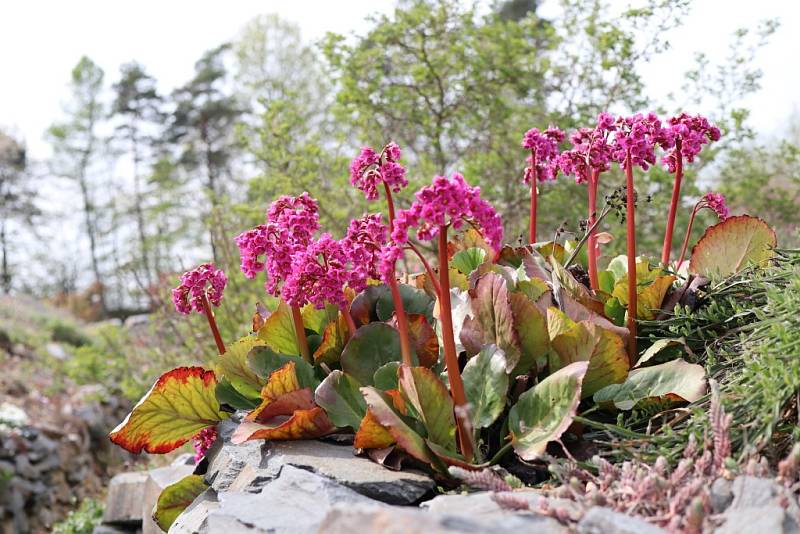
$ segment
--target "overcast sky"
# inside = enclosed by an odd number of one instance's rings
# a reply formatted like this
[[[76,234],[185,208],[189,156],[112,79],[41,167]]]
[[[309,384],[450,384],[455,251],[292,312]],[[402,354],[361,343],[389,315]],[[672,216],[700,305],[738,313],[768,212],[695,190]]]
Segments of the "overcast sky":
[[[81,55],[88,55],[106,71],[108,84],[116,78],[120,64],[136,59],[158,80],[162,91],[166,92],[190,78],[194,63],[203,52],[232,37],[242,25],[255,15],[273,12],[300,25],[306,39],[318,39],[328,31],[347,33],[364,29],[364,16],[375,11],[390,11],[394,0],[259,0],[228,0],[224,2],[205,0],[140,0],[132,4],[105,0],[5,0],[0,9],[0,69],[0,127],[8,127],[25,138],[34,157],[47,155],[42,132],[59,116],[61,103],[68,95],[66,85],[70,71]],[[724,55],[732,30],[767,17],[780,17],[782,26],[758,58],[758,64],[764,71],[763,90],[747,103],[753,111],[753,124],[762,132],[772,134],[785,128],[785,118],[800,106],[800,70],[796,65],[796,56],[800,49],[800,0],[698,0],[684,26],[673,36],[673,50],[648,67],[651,94],[660,95],[679,89],[681,81],[672,74],[682,73],[690,64],[693,52],[703,50],[714,58]],[[555,0],[545,0],[544,14],[554,5]]]

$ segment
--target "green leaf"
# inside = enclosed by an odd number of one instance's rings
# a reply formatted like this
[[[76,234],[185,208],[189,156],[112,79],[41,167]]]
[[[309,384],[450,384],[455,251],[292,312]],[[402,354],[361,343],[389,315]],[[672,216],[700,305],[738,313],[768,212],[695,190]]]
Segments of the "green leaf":
[[[433,313],[434,302],[432,298],[423,290],[404,284],[399,284],[398,287],[406,314],[419,314],[423,315],[431,322],[433,322]],[[395,312],[395,308],[390,289],[386,286],[380,286],[381,290],[376,306],[376,312],[380,321],[388,321]]]
[[[604,314],[617,326],[623,326],[625,322],[626,307],[622,305],[618,299],[613,297],[606,300],[604,307]]]
[[[610,294],[613,292],[615,281],[615,274],[608,270],[603,270],[598,272],[599,289],[604,292]]]
[[[153,514],[153,518],[159,527],[166,533],[174,521],[195,499],[210,486],[205,483],[203,475],[196,475],[192,474],[185,477],[179,481],[164,488],[158,497],[155,510]]]
[[[254,336],[245,336],[227,347],[227,351],[216,359],[216,368],[217,376],[224,376],[239,393],[249,398],[259,398],[259,392],[265,381],[254,372],[248,364],[248,354],[255,346],[265,346],[265,341]]]
[[[348,334],[348,328],[345,317],[340,314],[325,327],[321,343],[313,352],[313,358],[315,363],[321,363],[332,364],[338,362],[344,347]]]
[[[642,353],[637,362],[637,367],[642,367],[647,363],[659,356],[658,360],[674,359],[685,352],[689,350],[686,344],[685,338],[666,338],[660,339],[655,342]]]
[[[777,238],[773,229],[764,221],[756,217],[743,215],[731,217],[715,225],[708,228],[692,250],[689,271],[712,278],[728,276],[744,269],[750,265],[764,266],[773,255],[773,250],[777,244]]]
[[[400,362],[392,361],[378,368],[374,374],[374,384],[376,388],[386,391],[387,390],[398,389],[398,369],[400,365]]]
[[[161,454],[172,451],[185,443],[202,430],[211,426],[228,417],[220,408],[216,395],[217,380],[213,371],[208,371],[200,367],[180,367],[167,372],[160,377],[146,395],[139,401],[125,420],[110,433],[111,441],[132,453],[137,454],[143,450],[152,454]]]
[[[431,441],[447,449],[455,451],[456,447],[455,441],[456,429],[453,400],[445,386],[430,369],[423,367],[412,367],[401,365],[399,369],[399,388],[404,397],[411,405],[422,422]]]
[[[360,391],[361,384],[352,377],[338,370],[334,370],[320,385],[315,391],[315,402],[324,409],[332,423],[338,427],[349,427],[357,431],[360,424],[366,413],[366,403]]]
[[[286,354],[295,355],[299,355],[300,353],[293,321],[291,311],[288,305],[281,300],[276,310],[265,319],[264,325],[257,333],[258,337],[266,342],[266,344],[276,352]]]
[[[625,382],[608,386],[596,392],[594,396],[594,401],[599,404],[612,404],[617,408],[623,410],[631,410],[639,403],[645,400],[692,402],[699,400],[705,394],[706,388],[705,371],[702,366],[688,363],[680,358],[663,364],[632,370]]]
[[[479,429],[490,426],[498,418],[505,408],[509,382],[509,378],[506,372],[506,363],[504,353],[494,345],[488,345],[482,349],[480,353],[468,361],[462,372],[462,377],[466,397],[471,406],[471,421],[474,428]]]
[[[587,362],[575,362],[553,373],[531,389],[523,393],[516,404],[511,409],[509,415],[509,427],[512,445],[517,454],[525,461],[534,461],[544,454],[548,443],[559,438],[571,424],[581,398],[582,382],[588,368]]]
[[[357,327],[379,320],[376,311],[376,307],[379,297],[386,291],[388,291],[388,287],[384,285],[379,286],[370,286],[356,296],[352,302],[350,308],[351,314]]]
[[[284,366],[287,362],[294,362],[296,367],[296,372],[299,380],[302,387],[316,388],[320,381],[315,376],[314,368],[299,356],[288,356],[283,354],[279,354],[267,347],[258,347],[252,349],[248,355],[248,363],[252,370],[260,377],[266,380],[277,370]]]
[[[301,313],[305,328],[317,333],[322,334],[329,323],[335,320],[339,314],[339,310],[337,306],[333,305],[327,305],[322,309],[317,309],[313,304],[308,304],[302,308]]]
[[[534,301],[538,300],[541,296],[550,291],[550,288],[544,280],[537,278],[533,278],[528,280],[520,280],[518,281],[514,290],[525,294],[529,298]]]
[[[487,253],[484,249],[475,247],[457,252],[450,260],[450,266],[467,275],[478,268],[485,261]]]
[[[257,407],[260,403],[259,399],[249,398],[244,396],[235,389],[227,379],[223,378],[219,382],[216,387],[215,393],[218,400],[221,404],[226,404],[238,410],[249,410]]]
[[[340,362],[343,370],[361,383],[367,385],[373,385],[374,374],[379,368],[389,362],[401,360],[400,339],[397,330],[384,323],[371,323],[358,329],[348,342],[343,351]]]

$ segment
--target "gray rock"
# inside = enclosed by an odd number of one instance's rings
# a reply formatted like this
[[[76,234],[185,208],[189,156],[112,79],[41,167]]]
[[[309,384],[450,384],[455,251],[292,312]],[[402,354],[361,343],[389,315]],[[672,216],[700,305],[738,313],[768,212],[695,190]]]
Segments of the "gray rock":
[[[577,532],[580,534],[666,534],[666,531],[638,517],[625,515],[603,507],[592,507],[584,516],[577,525]]]
[[[721,477],[714,481],[710,489],[710,502],[713,512],[717,514],[722,513],[731,503],[733,499],[732,486],[732,481],[731,481]]]
[[[308,470],[327,477],[363,495],[388,504],[408,505],[417,503],[432,493],[435,488],[435,482],[424,474],[414,471],[392,471],[367,459],[354,456],[352,447],[314,441],[270,442],[265,458],[266,470],[253,475],[258,476],[269,476],[270,471],[288,465]]]
[[[62,361],[68,359],[70,355],[63,346],[57,343],[51,342],[46,344],[44,348],[48,354],[52,357]]]
[[[106,525],[98,525],[92,530],[93,534],[129,534],[141,532],[137,529],[130,529],[112,526]]]
[[[530,512],[520,513],[503,512],[494,514],[460,515],[433,513],[414,508],[386,507],[378,509],[366,509],[362,507],[334,507],[323,520],[318,532],[328,534],[351,534],[355,532],[362,534],[417,534],[472,533],[508,533],[535,532],[539,534],[565,534],[570,531],[555,521],[545,522]]]
[[[154,469],[149,472],[145,484],[141,506],[142,526],[143,534],[160,534],[163,532],[153,519],[152,514],[159,496],[164,488],[177,482],[188,475],[192,474],[194,467],[189,465],[182,465],[180,466],[170,466]]]
[[[755,534],[759,533],[780,534],[798,534],[800,529],[795,521],[780,505],[767,505],[765,506],[741,507],[732,507],[725,515],[725,523],[714,532],[718,534],[735,534],[744,533]]]
[[[142,520],[142,504],[145,486],[148,476],[148,472],[130,472],[119,474],[113,477],[109,484],[105,510],[103,516],[103,523],[109,525],[131,527],[140,527]]]
[[[216,446],[206,455],[209,463],[205,479],[217,492],[226,491],[246,466],[261,466],[265,446],[265,442],[259,441],[250,441],[239,445],[227,443],[223,446]]]
[[[383,506],[329,479],[286,464],[280,471],[278,478],[266,485],[260,493],[218,493],[219,502],[216,506],[206,503],[202,503],[181,516],[170,529],[170,534],[234,532],[269,533],[277,534],[314,532],[319,528],[328,512],[335,504],[347,507],[358,505],[377,507]],[[192,516],[190,526],[185,516]]]
[[[218,501],[205,500],[196,504],[195,503],[176,518],[175,522],[171,526],[168,534],[198,534],[205,524],[209,514],[218,509],[220,505]],[[236,531],[230,531],[231,534]]]

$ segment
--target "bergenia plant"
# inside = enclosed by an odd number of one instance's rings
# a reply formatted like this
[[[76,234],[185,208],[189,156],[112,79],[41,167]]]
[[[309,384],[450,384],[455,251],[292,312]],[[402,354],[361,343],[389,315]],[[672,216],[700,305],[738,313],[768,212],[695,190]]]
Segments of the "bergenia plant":
[[[698,212],[705,208],[709,209],[715,212],[719,221],[725,221],[729,216],[729,211],[724,196],[718,193],[708,192],[695,204],[690,216],[685,236],[678,261],[676,266],[680,267],[685,257],[695,218]]]
[[[655,148],[659,145],[668,150],[675,139],[661,126],[661,122],[654,113],[647,115],[637,114],[626,118],[620,117],[616,120],[614,141],[612,145],[612,158],[624,169],[626,180],[627,265],[628,291],[627,326],[629,330],[628,347],[628,354],[631,364],[635,362],[637,355],[636,326],[637,308],[637,285],[635,215],[636,193],[634,188],[633,167],[637,166],[645,171],[656,162]]]
[[[555,127],[551,126],[542,133],[536,128],[528,129],[523,138],[522,147],[530,151],[530,155],[527,159],[528,165],[525,170],[523,181],[531,188],[530,199],[529,234],[529,243],[536,243],[538,188],[540,182],[552,181],[556,179],[558,172],[558,145],[564,138],[564,132]]]
[[[205,263],[181,275],[180,285],[172,290],[172,298],[174,306],[179,313],[188,314],[193,310],[206,316],[210,328],[218,350],[220,354],[224,354],[226,350],[217,325],[211,305],[218,307],[223,297],[223,292],[228,280],[223,271],[217,268],[211,263]]]
[[[297,197],[282,196],[271,204],[266,215],[266,222],[237,236],[235,240],[240,250],[241,262],[241,269],[245,276],[252,279],[260,272],[266,271],[267,275],[265,286],[267,293],[277,297],[282,295],[282,284],[292,274],[294,257],[299,252],[303,252],[310,245],[315,233],[319,228],[318,204],[307,192]],[[299,307],[293,305],[291,310],[297,338],[303,358],[311,363],[312,359],[306,336]]]
[[[416,199],[410,208],[398,212],[392,232],[392,240],[382,256],[382,272],[384,281],[389,282],[394,278],[394,266],[409,241],[409,231],[416,227],[416,237],[425,242],[438,237],[438,260],[439,276],[438,297],[444,355],[452,395],[457,408],[457,421],[462,454],[467,460],[471,460],[473,453],[466,409],[467,402],[460,374],[454,336],[450,288],[447,232],[449,228],[457,230],[468,224],[477,226],[488,243],[497,250],[501,248],[503,235],[502,220],[491,205],[480,197],[480,188],[468,186],[462,175],[456,173],[450,178],[439,176],[435,177],[431,186],[423,187],[416,195]]]
[[[683,175],[683,168],[684,160],[689,163],[694,162],[694,158],[700,153],[702,146],[710,141],[718,141],[721,134],[719,128],[709,122],[707,118],[699,115],[690,116],[684,112],[679,115],[668,119],[667,135],[673,137],[674,148],[662,159],[669,171],[675,174],[662,252],[661,262],[665,265],[669,264],[676,215],[680,198],[680,192]]]
[[[589,231],[587,242],[588,268],[591,288],[595,290],[599,288],[597,259],[598,251],[594,228],[597,215],[597,195],[600,174],[610,169],[611,154],[610,135],[616,128],[613,116],[607,113],[600,113],[595,128],[582,128],[573,133],[570,137],[573,148],[562,153],[558,159],[558,165],[564,174],[574,176],[577,184],[586,183],[588,188],[588,214],[587,227]]]

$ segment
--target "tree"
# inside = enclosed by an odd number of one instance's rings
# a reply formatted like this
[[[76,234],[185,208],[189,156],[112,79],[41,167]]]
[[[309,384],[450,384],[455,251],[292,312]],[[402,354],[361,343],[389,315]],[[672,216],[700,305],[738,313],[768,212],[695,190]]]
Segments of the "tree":
[[[132,210],[139,241],[139,259],[146,283],[152,282],[155,274],[152,269],[151,249],[148,227],[145,215],[146,208],[145,203],[146,192],[144,188],[142,168],[149,164],[153,155],[153,146],[165,115],[161,111],[162,99],[157,92],[155,79],[148,75],[139,64],[133,62],[123,65],[120,70],[121,74],[119,81],[113,85],[115,96],[111,109],[111,116],[118,119],[119,123],[115,130],[115,139],[125,143],[131,159],[133,183]]]
[[[84,221],[84,229],[89,242],[91,266],[98,292],[101,309],[104,314],[107,309],[98,249],[99,245],[98,212],[95,200],[95,193],[90,174],[90,167],[99,150],[97,128],[99,122],[105,114],[100,97],[103,86],[104,71],[85,55],[72,70],[70,87],[72,94],[71,100],[65,108],[66,119],[62,122],[52,125],[48,131],[48,136],[53,148],[52,170],[55,175],[75,181],[79,187]]]
[[[30,176],[27,170],[27,153],[24,144],[0,130],[0,252],[2,256],[0,260],[0,286],[7,295],[12,289],[12,271],[10,261],[12,223],[16,222],[32,227],[34,217],[38,215],[39,211],[34,202],[36,191],[30,184]]]
[[[243,113],[242,106],[235,97],[227,92],[228,75],[223,58],[230,48],[230,44],[224,44],[205,53],[195,65],[195,77],[173,93],[175,108],[170,121],[167,136],[168,142],[178,145],[179,162],[186,172],[192,174],[201,168],[205,176],[203,187],[212,212],[218,207],[227,189],[222,180],[232,180],[230,164],[236,150],[235,126]],[[209,231],[210,243],[215,260],[217,260],[216,244],[213,232]]]

